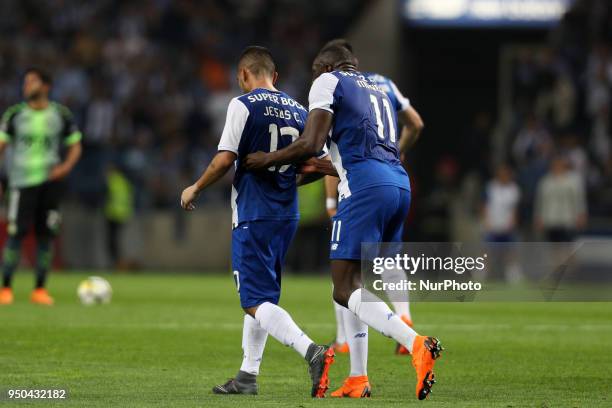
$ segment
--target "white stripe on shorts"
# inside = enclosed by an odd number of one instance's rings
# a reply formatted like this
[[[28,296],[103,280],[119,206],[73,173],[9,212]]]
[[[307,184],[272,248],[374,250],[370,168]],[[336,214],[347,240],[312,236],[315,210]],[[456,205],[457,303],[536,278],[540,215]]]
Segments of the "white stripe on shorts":
[[[9,199],[8,214],[7,214],[9,222],[16,222],[18,216],[18,212],[20,196],[20,190],[16,188],[12,188],[9,194]]]

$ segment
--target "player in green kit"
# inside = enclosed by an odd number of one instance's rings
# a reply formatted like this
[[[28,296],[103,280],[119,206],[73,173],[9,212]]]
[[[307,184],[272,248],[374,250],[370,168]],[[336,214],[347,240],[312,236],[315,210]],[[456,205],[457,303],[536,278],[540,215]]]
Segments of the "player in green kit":
[[[8,197],[8,239],[5,245],[3,255],[3,284],[0,290],[0,305],[13,303],[12,278],[19,262],[21,242],[33,223],[37,241],[36,282],[31,297],[33,303],[52,305],[54,301],[45,289],[46,278],[52,258],[51,245],[60,223],[59,204],[63,180],[70,172],[78,161],[81,154],[81,134],[77,127],[69,110],[60,104],[50,101],[48,97],[51,84],[50,76],[38,69],[28,69],[25,74],[23,82],[23,94],[25,101],[10,108],[3,115],[0,124],[0,154],[10,147],[7,165],[9,182]]]

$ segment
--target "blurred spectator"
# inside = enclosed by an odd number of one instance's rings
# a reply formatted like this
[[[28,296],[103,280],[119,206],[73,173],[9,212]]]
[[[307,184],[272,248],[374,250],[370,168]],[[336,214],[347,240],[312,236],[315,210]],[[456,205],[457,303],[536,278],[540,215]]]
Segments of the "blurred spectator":
[[[521,193],[520,219],[527,221],[532,219],[533,204],[535,197],[537,185],[547,171],[549,158],[553,148],[552,139],[547,130],[534,114],[529,115],[523,128],[519,130],[518,134],[513,146],[514,159],[517,167],[518,183],[520,187]]]
[[[134,211],[134,198],[132,185],[126,177],[118,168],[111,166],[107,172],[106,183],[107,191],[106,202],[104,210],[105,214],[107,229],[107,248],[113,267],[121,268],[125,263],[122,257],[121,246],[122,232],[126,224],[132,216]]]
[[[514,246],[502,244],[513,242],[517,239],[518,215],[518,209],[520,197],[520,190],[514,180],[511,167],[505,163],[496,168],[495,177],[486,184],[485,191],[485,199],[482,212],[485,236],[485,240],[492,245],[487,245],[487,252],[489,256],[489,261],[487,265],[487,275],[489,279],[503,280],[513,283],[521,281],[524,277],[516,255]]]
[[[534,114],[530,114],[527,119],[524,126],[518,132],[513,145],[513,156],[518,166],[527,165],[532,162],[536,162],[547,157],[552,144],[552,140],[548,131],[539,119]]]
[[[551,242],[560,242],[573,241],[577,232],[586,226],[587,216],[586,194],[583,181],[578,174],[570,169],[567,159],[561,156],[553,158],[548,174],[543,178],[538,186],[535,207],[535,221],[536,229],[544,232],[547,240]]]
[[[572,79],[567,72],[564,72],[556,78],[555,87],[552,92],[550,101],[551,117],[551,121],[556,129],[564,129],[571,126],[576,116],[577,92],[572,81]]]
[[[587,82],[587,111],[589,116],[594,117],[604,109],[610,107],[610,85],[612,81],[612,59],[609,54],[609,49],[607,45],[599,44],[592,51],[586,68]]]
[[[85,118],[85,125],[84,130],[88,137],[88,142],[92,144],[109,144],[114,133],[115,119],[115,108],[109,96],[107,88],[100,82],[94,83],[93,96],[86,111]]]
[[[516,238],[516,231],[518,219],[518,206],[520,198],[520,191],[518,186],[514,181],[511,168],[508,165],[504,164],[497,168],[494,179],[488,182],[485,188],[485,199],[483,209],[483,219],[485,234],[485,239],[490,242],[513,242]]]
[[[581,145],[576,135],[570,133],[562,137],[558,144],[560,154],[564,156],[568,161],[569,167],[573,170],[580,176],[582,180],[586,182],[588,170],[588,159],[586,151]]]

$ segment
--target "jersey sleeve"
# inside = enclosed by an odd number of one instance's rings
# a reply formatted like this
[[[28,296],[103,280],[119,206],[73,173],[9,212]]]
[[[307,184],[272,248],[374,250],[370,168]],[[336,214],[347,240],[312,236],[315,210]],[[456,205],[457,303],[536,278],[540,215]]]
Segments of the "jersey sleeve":
[[[249,111],[245,104],[235,97],[229,104],[225,124],[218,147],[218,151],[230,151],[237,154],[243,131],[249,115]]]
[[[76,144],[82,140],[82,135],[74,119],[74,117],[68,108],[62,107],[62,117],[64,122],[62,135],[64,146],[70,146]]]
[[[402,111],[410,107],[410,103],[409,99],[404,96],[399,90],[393,81],[389,80],[391,91],[394,95],[397,102],[397,106],[395,107],[397,112]]]
[[[316,109],[323,109],[328,111],[334,113],[332,106],[334,102],[334,95],[339,79],[331,73],[324,73],[317,78],[312,84],[309,95],[309,111]]]

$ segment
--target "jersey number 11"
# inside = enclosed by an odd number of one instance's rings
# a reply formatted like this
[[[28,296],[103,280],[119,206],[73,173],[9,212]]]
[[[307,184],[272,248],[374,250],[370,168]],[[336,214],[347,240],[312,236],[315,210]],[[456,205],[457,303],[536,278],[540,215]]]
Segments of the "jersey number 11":
[[[375,114],[377,123],[377,130],[379,138],[385,140],[384,128],[384,124],[382,120],[381,113],[379,106],[378,98],[374,95],[370,93],[370,98],[371,102],[374,107]],[[386,112],[387,118],[390,125],[389,130],[389,138],[392,143],[396,143],[396,132],[393,120],[391,109],[387,98],[381,98],[383,107]]]

